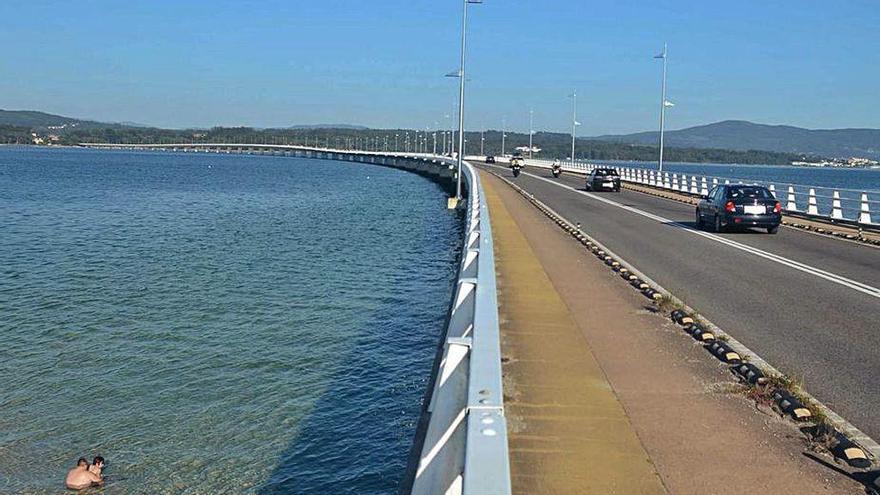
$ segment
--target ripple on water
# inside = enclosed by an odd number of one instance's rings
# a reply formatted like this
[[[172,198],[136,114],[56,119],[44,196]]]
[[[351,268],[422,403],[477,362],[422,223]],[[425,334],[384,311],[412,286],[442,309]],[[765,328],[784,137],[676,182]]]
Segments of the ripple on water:
[[[0,493],[57,493],[65,471],[80,455],[100,453],[110,459],[109,473],[119,478],[104,493],[392,493],[401,476],[453,283],[461,223],[445,210],[442,190],[419,176],[371,166],[286,158],[1,149],[0,158],[0,276],[0,331],[8,338],[0,363],[0,398]]]

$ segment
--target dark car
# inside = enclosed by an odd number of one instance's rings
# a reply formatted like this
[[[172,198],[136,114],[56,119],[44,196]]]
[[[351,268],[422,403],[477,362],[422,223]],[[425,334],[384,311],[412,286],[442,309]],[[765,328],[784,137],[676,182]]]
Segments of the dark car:
[[[766,187],[758,185],[720,185],[715,187],[705,196],[700,201],[696,209],[696,225],[699,230],[709,225],[714,231],[720,232],[732,227],[749,228],[754,227],[766,229],[768,233],[775,234],[778,230],[781,219],[781,204]]]
[[[620,176],[616,170],[611,168],[596,168],[590,172],[586,179],[585,188],[592,191],[613,190],[611,191],[619,192],[621,188]]]
[[[485,163],[489,164],[493,164],[496,163],[495,157],[490,155],[485,157]]]

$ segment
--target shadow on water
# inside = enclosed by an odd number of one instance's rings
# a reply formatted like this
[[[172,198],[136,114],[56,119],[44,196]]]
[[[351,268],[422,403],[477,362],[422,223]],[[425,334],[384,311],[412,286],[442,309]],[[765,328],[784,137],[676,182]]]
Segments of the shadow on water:
[[[386,307],[366,322],[371,328],[368,335],[360,335],[351,353],[341,358],[328,388],[316,402],[311,412],[298,426],[298,434],[280,455],[277,466],[257,493],[264,495],[312,493],[394,493],[404,472],[407,450],[419,411],[420,385],[416,394],[411,389],[414,375],[427,376],[429,360],[409,363],[409,370],[397,363],[388,363],[398,355],[397,350],[381,337],[386,334],[392,340],[399,328],[419,328],[410,321],[402,321],[392,308]],[[402,370],[413,374],[409,379],[399,376]]]
[[[435,349],[444,329],[446,313],[453,290],[452,279],[449,286],[437,291],[447,297],[432,302],[430,308],[418,307],[403,315],[399,309],[409,301],[397,299],[381,304],[364,324],[355,344],[349,354],[341,358],[328,387],[316,402],[311,412],[298,426],[298,433],[279,457],[276,467],[256,493],[263,495],[298,494],[388,494],[397,492],[405,477],[410,450],[420,419],[423,398],[435,357]],[[413,347],[425,349],[413,357]]]

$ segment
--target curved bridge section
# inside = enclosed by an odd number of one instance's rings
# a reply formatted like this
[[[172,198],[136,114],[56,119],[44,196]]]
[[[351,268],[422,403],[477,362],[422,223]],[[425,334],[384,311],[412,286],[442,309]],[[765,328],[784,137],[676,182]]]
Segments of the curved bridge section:
[[[511,493],[507,433],[503,402],[500,343],[492,233],[488,210],[479,177],[471,165],[465,162],[462,169],[462,180],[466,194],[466,230],[455,291],[429,396],[413,450],[418,456],[408,489],[413,494],[507,495]],[[454,181],[457,177],[455,160],[434,155],[370,152],[273,145],[237,144],[185,144],[163,145],[101,144],[83,143],[84,148],[215,153],[265,154],[360,162],[393,167],[431,176],[441,181]]]

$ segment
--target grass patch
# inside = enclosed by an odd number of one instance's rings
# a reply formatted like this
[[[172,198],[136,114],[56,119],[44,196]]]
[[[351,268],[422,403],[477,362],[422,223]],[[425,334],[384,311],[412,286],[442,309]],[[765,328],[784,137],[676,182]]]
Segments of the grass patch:
[[[667,295],[663,295],[662,297],[654,302],[654,304],[660,312],[665,313],[669,313],[677,309],[683,309],[681,304],[675,301],[672,297]]]

